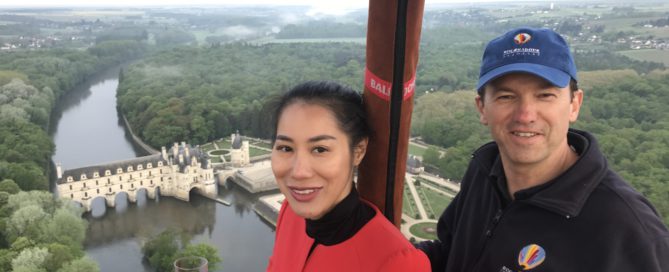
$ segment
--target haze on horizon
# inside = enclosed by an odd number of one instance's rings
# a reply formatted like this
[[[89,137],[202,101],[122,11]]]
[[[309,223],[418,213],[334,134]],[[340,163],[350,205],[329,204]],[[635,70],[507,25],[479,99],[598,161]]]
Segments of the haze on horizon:
[[[33,7],[37,8],[52,7],[132,7],[155,6],[200,6],[204,5],[213,6],[241,6],[258,5],[281,6],[293,5],[323,7],[344,8],[360,8],[368,6],[368,1],[354,0],[340,0],[336,1],[326,0],[248,0],[241,3],[237,0],[195,0],[191,1],[183,0],[119,0],[115,1],[111,0],[92,1],[88,0],[62,0],[55,3],[51,0],[32,0],[18,1],[14,0],[11,2],[0,3],[0,7]],[[456,4],[479,3],[508,2],[563,2],[569,0],[426,0],[426,5],[435,4]]]

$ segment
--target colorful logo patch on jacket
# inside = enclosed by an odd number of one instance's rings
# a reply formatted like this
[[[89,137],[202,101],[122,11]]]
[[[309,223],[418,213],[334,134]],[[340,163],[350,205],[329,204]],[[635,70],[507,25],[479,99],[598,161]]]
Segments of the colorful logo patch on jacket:
[[[524,272],[525,271],[530,270],[542,264],[546,257],[546,253],[544,249],[540,246],[535,244],[531,244],[524,247],[520,252],[518,258],[518,263]]]
[[[519,45],[525,44],[526,43],[530,41],[532,37],[530,34],[524,33],[518,33],[514,38],[514,42]]]

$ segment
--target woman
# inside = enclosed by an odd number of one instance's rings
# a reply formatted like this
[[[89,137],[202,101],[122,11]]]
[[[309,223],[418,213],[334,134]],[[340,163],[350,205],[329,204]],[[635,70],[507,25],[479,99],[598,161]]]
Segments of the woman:
[[[285,196],[277,221],[276,240],[267,271],[346,271],[430,271],[428,258],[420,251],[414,248],[374,205],[359,198],[353,182],[354,171],[365,155],[369,133],[361,96],[353,90],[331,82],[307,82],[297,86],[281,97],[276,108],[274,126],[274,142],[272,154],[272,169],[280,190]]]

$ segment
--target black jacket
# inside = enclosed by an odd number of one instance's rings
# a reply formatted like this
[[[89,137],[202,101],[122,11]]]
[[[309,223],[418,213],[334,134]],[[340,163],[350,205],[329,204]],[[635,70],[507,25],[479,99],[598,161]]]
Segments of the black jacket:
[[[539,186],[519,191],[514,194],[515,200],[510,199],[497,145],[493,143],[486,144],[475,152],[463,180],[461,190],[441,216],[438,223],[438,240],[422,242],[416,246],[427,254],[431,261],[433,271],[462,272],[558,271],[562,272],[585,271],[591,272],[608,271],[669,271],[669,233],[650,203],[610,169],[593,136],[588,133],[571,129],[568,136],[568,143],[581,155],[576,163],[555,179]]]

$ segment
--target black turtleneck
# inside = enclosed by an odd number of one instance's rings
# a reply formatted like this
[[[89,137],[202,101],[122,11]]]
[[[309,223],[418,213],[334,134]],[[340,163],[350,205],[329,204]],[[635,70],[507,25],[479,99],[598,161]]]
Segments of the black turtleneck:
[[[360,200],[357,191],[353,185],[351,192],[339,203],[330,211],[320,218],[316,220],[306,219],[306,232],[308,236],[315,240],[313,248],[318,244],[329,246],[341,243],[355,235],[362,227],[374,217],[376,213],[374,209]]]

